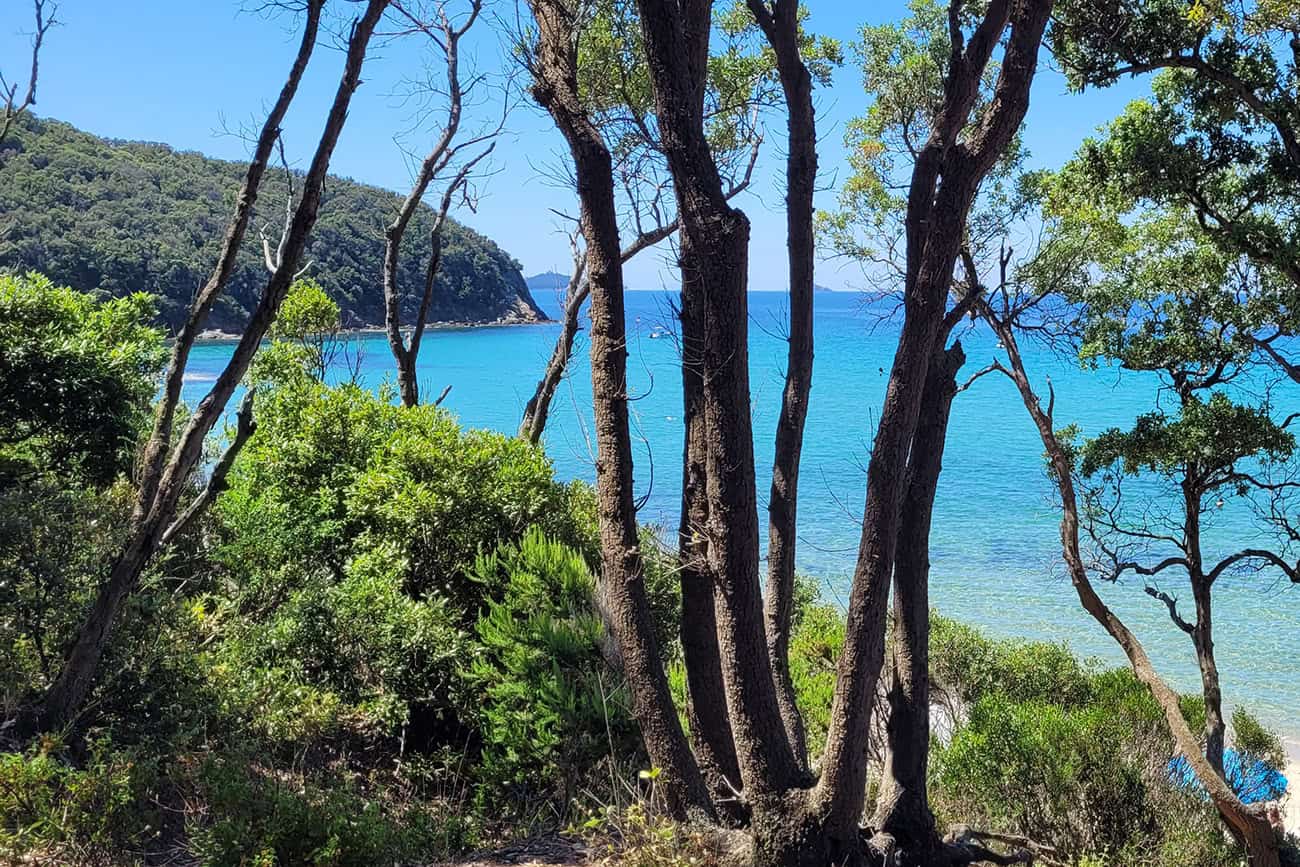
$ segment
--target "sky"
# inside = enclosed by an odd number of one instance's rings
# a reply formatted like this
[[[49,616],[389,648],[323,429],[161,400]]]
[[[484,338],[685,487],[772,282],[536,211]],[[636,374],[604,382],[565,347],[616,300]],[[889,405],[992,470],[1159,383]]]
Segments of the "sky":
[[[57,17],[61,25],[49,32],[42,56],[36,112],[105,137],[159,142],[225,159],[246,159],[248,142],[229,130],[257,126],[281,85],[296,46],[298,21],[292,15],[259,13],[257,0],[59,0]],[[563,223],[552,211],[576,212],[574,193],[547,180],[547,168],[565,157],[564,143],[547,116],[526,99],[508,116],[507,133],[498,143],[474,213],[462,208],[453,215],[494,240],[521,262],[525,276],[548,270],[568,272],[570,256]],[[399,142],[414,152],[428,149],[432,133],[412,128],[418,111],[409,96],[411,79],[423,76],[422,46],[411,38],[383,45],[369,57],[331,168],[334,173],[401,192],[408,189],[413,170]],[[1148,88],[1144,80],[1125,82],[1107,90],[1073,94],[1048,61],[1034,82],[1025,138],[1032,165],[1052,168],[1067,160],[1083,140]],[[780,212],[783,126],[777,120],[770,127],[751,189],[736,200],[751,218],[750,289],[785,291],[784,217]],[[842,141],[845,123],[869,105],[856,70],[847,64],[817,96],[821,186],[817,206],[834,206],[834,187],[847,176]],[[284,127],[290,164],[304,169],[316,141],[341,68],[342,52],[327,42],[315,55]],[[850,43],[859,27],[904,17],[906,3],[890,0],[867,4],[845,0],[812,0],[808,28]],[[8,78],[25,77],[33,22],[29,0],[0,0],[0,69]],[[629,288],[658,289],[676,286],[667,249],[646,251],[626,267]],[[499,28],[477,25],[465,53],[475,68],[494,74],[510,67]],[[833,259],[818,263],[817,282],[833,289],[876,289],[857,264]],[[515,0],[488,0],[488,15],[514,24]],[[474,109],[480,118],[495,117],[499,106],[487,104]]]

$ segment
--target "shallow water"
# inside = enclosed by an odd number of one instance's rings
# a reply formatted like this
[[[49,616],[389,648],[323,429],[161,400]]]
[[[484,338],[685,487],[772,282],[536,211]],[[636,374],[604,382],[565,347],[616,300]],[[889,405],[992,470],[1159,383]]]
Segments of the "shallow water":
[[[956,398],[935,514],[932,541],[932,602],[940,611],[998,634],[1066,641],[1078,651],[1118,665],[1124,660],[1110,638],[1082,610],[1059,565],[1057,522],[1039,440],[1010,381],[990,375]],[[823,580],[830,598],[843,597],[855,559],[870,443],[896,341],[897,326],[848,293],[819,293],[816,300],[816,360],[803,456],[797,566]],[[1300,736],[1300,587],[1266,576],[1224,577],[1216,587],[1216,648],[1228,704],[1244,703],[1282,731]],[[553,346],[558,325],[431,330],[424,339],[420,359],[421,390],[428,396],[453,386],[444,404],[466,424],[512,433]],[[675,527],[680,483],[681,415],[677,347],[670,335],[672,320],[668,293],[634,291],[627,296],[638,494],[645,497],[640,520]],[[1151,407],[1158,388],[1153,377],[1107,370],[1087,371],[1041,350],[1026,347],[1026,362],[1041,387],[1049,374],[1057,394],[1056,423],[1079,423],[1086,435],[1129,422]],[[786,349],[781,333],[787,298],[783,293],[750,293],[751,389],[762,509],[766,499]],[[557,394],[545,440],[560,477],[593,479],[589,383],[584,343],[576,354],[574,369]],[[1159,667],[1182,689],[1199,687],[1190,641],[1170,623],[1165,609],[1132,581],[1101,590],[1140,636]],[[206,343],[195,349],[186,380],[185,399],[195,402],[230,354],[230,343]],[[392,361],[382,334],[356,336],[363,382],[374,387],[392,375]],[[1254,534],[1245,515],[1225,508],[1211,536],[1224,550],[1249,542]],[[961,336],[968,358],[963,376],[983,367],[999,353],[988,332],[973,330]],[[1289,388],[1275,397],[1283,413],[1300,408],[1300,389]],[[1189,593],[1172,577],[1164,588],[1185,598]],[[544,308],[555,309],[555,299],[538,297]]]

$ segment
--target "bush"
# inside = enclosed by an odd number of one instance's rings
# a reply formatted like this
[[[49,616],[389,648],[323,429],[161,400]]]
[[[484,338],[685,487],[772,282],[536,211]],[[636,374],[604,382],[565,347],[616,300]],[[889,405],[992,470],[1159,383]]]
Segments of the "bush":
[[[154,767],[130,755],[109,750],[105,744],[94,744],[83,767],[75,768],[57,755],[60,745],[49,739],[22,753],[0,753],[0,856],[18,860],[34,859],[42,863],[121,864],[122,851],[138,851],[160,833],[159,817],[145,808],[149,801],[142,797],[154,780]]]
[[[211,656],[211,675],[248,730],[258,732],[269,746],[297,752],[326,739],[341,738],[355,745],[371,747],[385,740],[418,749],[464,737],[463,721],[473,707],[464,676],[477,651],[439,598],[416,600],[404,592],[396,552],[373,551],[352,561],[338,583],[324,576],[310,576],[279,605],[254,621],[226,626],[224,639]],[[212,613],[196,608],[196,617],[221,619],[230,616],[214,598]]]
[[[58,286],[39,274],[0,276],[0,478],[50,472],[104,487],[130,468],[141,427],[145,424],[165,355],[161,332],[146,325],[155,313],[151,299],[141,293],[101,302],[94,295]]]
[[[472,625],[485,600],[501,590],[468,580],[475,558],[519,537],[532,525],[590,555],[593,549],[591,497],[583,486],[556,483],[550,463],[538,447],[488,431],[463,431],[448,412],[428,405],[409,408],[392,405],[390,392],[375,395],[353,384],[330,388],[316,381],[300,381],[268,389],[258,404],[258,429],[241,454],[231,475],[231,488],[217,501],[224,543],[217,555],[235,578],[245,608],[266,606],[305,578],[303,565],[339,579],[351,560],[372,550],[399,555],[404,589],[414,597],[440,596],[467,626]]]
[[[399,803],[385,798],[382,792],[370,791],[353,777],[339,775],[315,782],[269,771],[234,759],[213,759],[206,761],[197,773],[198,794],[209,809],[209,818],[194,817],[188,830],[192,852],[209,867],[244,867],[248,865],[317,865],[321,867],[366,867],[377,864],[406,863],[464,849],[473,830],[459,815],[441,812],[438,804]]]
[[[932,620],[931,674],[937,688],[957,697],[956,725],[949,742],[936,744],[931,755],[931,800],[942,823],[962,823],[992,831],[1022,835],[1054,847],[1070,863],[1220,867],[1242,863],[1240,850],[1226,837],[1215,810],[1194,794],[1174,787],[1167,766],[1173,748],[1159,706],[1128,669],[1104,669],[1080,663],[1063,645],[987,638],[974,628],[935,616]],[[1182,710],[1194,728],[1203,722],[1204,703],[1185,697]],[[1267,746],[1267,733],[1251,729],[1252,717],[1241,726],[1249,741]]]
[[[502,600],[491,602],[475,628],[484,652],[474,667],[474,677],[484,695],[482,719],[483,752],[479,774],[487,792],[508,789],[514,804],[533,806],[538,800],[553,800],[562,811],[584,782],[594,777],[603,761],[616,762],[637,756],[639,740],[619,674],[609,670],[603,658],[604,628],[593,604],[594,580],[582,556],[533,528],[518,545],[506,544],[492,555],[480,558],[473,573],[481,584],[505,584]]]

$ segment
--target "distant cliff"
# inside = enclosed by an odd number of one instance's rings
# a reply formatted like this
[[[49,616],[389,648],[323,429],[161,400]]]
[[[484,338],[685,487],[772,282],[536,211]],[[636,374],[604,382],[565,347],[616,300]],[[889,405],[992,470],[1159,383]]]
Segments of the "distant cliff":
[[[54,120],[29,118],[17,125],[0,149],[0,268],[41,271],[61,284],[119,294],[142,290],[159,297],[160,319],[173,326],[182,320],[191,297],[210,272],[246,166],[156,144],[105,140]],[[331,176],[307,255],[309,271],[339,303],[347,326],[382,325],[384,308],[381,284],[384,227],[398,207],[398,197],[389,191]],[[518,263],[490,239],[453,221],[445,228],[442,257],[431,320],[478,323],[539,321],[546,318],[526,286]],[[238,332],[256,303],[267,277],[261,254],[257,227],[270,226],[276,232],[283,218],[285,188],[281,172],[267,172],[254,221],[227,291],[207,321],[212,328]],[[412,318],[427,261],[432,211],[423,207],[411,225],[399,280],[408,291],[406,322]]]

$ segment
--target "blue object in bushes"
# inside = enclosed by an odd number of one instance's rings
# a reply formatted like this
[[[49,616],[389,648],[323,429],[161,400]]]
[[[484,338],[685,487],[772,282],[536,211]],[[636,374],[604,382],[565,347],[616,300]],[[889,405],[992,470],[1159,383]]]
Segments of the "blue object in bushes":
[[[1287,792],[1288,782],[1284,775],[1264,762],[1251,756],[1244,756],[1231,749],[1226,749],[1224,756],[1224,770],[1226,780],[1233,791],[1243,803],[1248,804],[1271,801],[1279,799]],[[1178,786],[1191,789],[1206,798],[1204,790],[1185,757],[1180,755],[1170,760],[1168,767],[1171,780]]]

